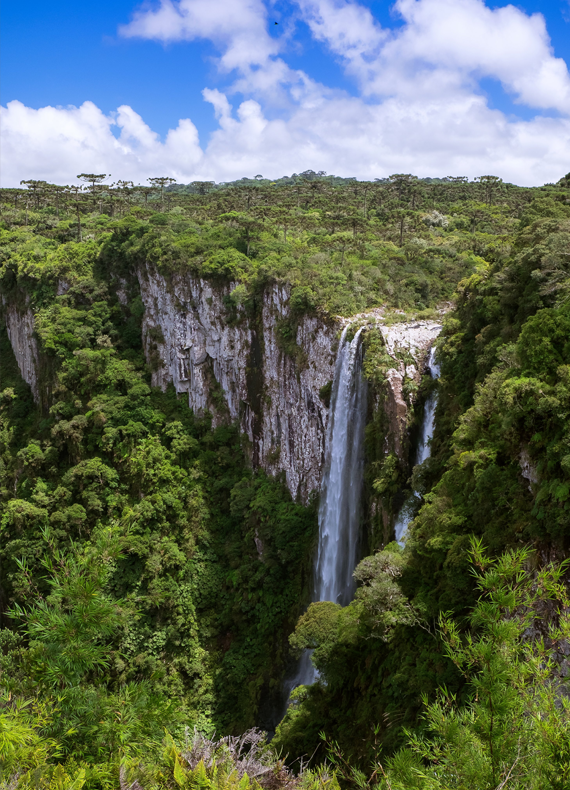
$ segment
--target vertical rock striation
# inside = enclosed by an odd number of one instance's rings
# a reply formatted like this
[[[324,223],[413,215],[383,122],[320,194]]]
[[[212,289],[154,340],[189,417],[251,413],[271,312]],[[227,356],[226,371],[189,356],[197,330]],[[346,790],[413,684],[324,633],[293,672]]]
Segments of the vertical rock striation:
[[[152,385],[165,389],[171,382],[178,393],[187,395],[189,405],[198,416],[210,412],[214,426],[234,421],[248,438],[252,465],[273,474],[283,473],[291,494],[304,503],[320,488],[329,410],[322,388],[330,388],[334,375],[338,337],[349,319],[334,319],[306,314],[293,322],[289,306],[290,287],[274,283],[266,287],[253,311],[232,304],[229,298],[235,283],[214,283],[188,273],[164,276],[150,266],[140,266],[136,272],[145,309],[143,320],[143,345],[152,373]],[[404,392],[406,378],[418,382],[427,352],[441,326],[429,321],[383,326],[378,311],[354,317],[358,324],[381,330],[387,350],[394,360],[394,367],[388,371],[388,397],[374,407],[384,409],[389,426],[390,443],[402,459],[405,453],[409,411]],[[40,399],[40,352],[34,332],[34,315],[26,299],[9,300],[2,295],[2,314],[23,379],[30,385],[36,402],[47,401],[47,395]],[[119,281],[119,303],[126,303],[125,281]],[[287,345],[283,340],[283,326],[289,331]],[[68,284],[63,283],[57,293],[64,293]]]
[[[406,441],[408,426],[409,406],[404,393],[405,380],[419,384],[428,356],[430,349],[441,330],[441,324],[433,321],[417,321],[389,326],[378,325],[383,337],[387,352],[394,360],[394,367],[387,371],[388,396],[385,401],[384,407],[390,428],[391,442],[398,457],[404,462],[407,451]]]
[[[34,316],[27,300],[23,303],[17,302],[10,302],[2,295],[2,312],[10,342],[23,379],[28,383],[32,391],[35,402],[39,403],[40,398],[38,381],[39,361],[38,346],[34,331]]]
[[[233,420],[240,420],[246,433],[252,435],[252,419],[247,390],[247,368],[253,333],[247,321],[242,320],[230,325],[223,317],[228,313],[223,299],[230,294],[231,285],[214,287],[208,282],[196,277],[172,275],[168,280],[154,270],[146,268],[137,271],[145,311],[143,319],[143,343],[146,357],[152,369],[152,385],[165,389],[171,382],[178,393],[187,393],[190,407],[199,415],[211,410],[215,426],[229,416]],[[224,395],[225,405],[216,396],[216,382]]]
[[[283,472],[291,494],[305,502],[320,483],[328,410],[319,393],[333,378],[338,329],[340,324],[309,316],[302,317],[296,327],[296,341],[299,353],[293,356],[284,352],[279,341],[279,326],[290,317],[288,287],[275,284],[265,290],[257,313],[250,315],[241,307],[229,321],[228,300],[233,284],[217,285],[191,275],[172,275],[167,279],[148,266],[137,271],[144,305],[143,340],[146,356],[153,370],[151,383],[164,389],[171,381],[178,392],[187,394],[190,407],[198,414],[212,413],[214,426],[229,421],[237,422],[250,441],[252,464],[274,474]]]
[[[296,360],[280,350],[278,341],[279,321],[287,318],[289,313],[287,288],[277,285],[265,291],[262,316],[264,346],[263,369],[265,396],[260,443],[260,461],[263,467],[274,474],[284,470],[289,490],[303,501],[319,488],[324,460],[326,431],[329,409],[320,396],[321,388],[332,383],[336,359],[337,335],[341,327],[338,323],[329,323],[318,317],[304,316],[297,327],[296,342],[301,352]]]

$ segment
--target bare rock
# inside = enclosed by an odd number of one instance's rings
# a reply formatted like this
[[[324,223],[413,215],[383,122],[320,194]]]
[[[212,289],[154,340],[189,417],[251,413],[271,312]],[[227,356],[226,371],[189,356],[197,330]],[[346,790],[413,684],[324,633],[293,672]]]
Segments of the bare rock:
[[[37,340],[34,334],[34,316],[27,298],[23,303],[9,302],[2,296],[3,313],[8,335],[22,378],[30,386],[35,402],[39,404],[38,367],[38,361],[39,357]]]
[[[529,482],[528,490],[533,493],[533,486],[537,484],[539,480],[536,467],[531,460],[527,448],[523,447],[519,455],[519,463],[521,471],[521,476]]]
[[[189,405],[197,415],[211,412],[214,426],[230,421],[237,422],[250,441],[252,464],[274,474],[284,472],[287,485],[293,496],[305,502],[319,486],[323,461],[328,409],[320,398],[320,389],[333,379],[337,336],[341,324],[309,316],[302,317],[297,329],[298,358],[281,351],[277,334],[279,322],[289,317],[289,288],[275,284],[264,292],[260,322],[253,321],[238,307],[238,321],[228,322],[226,301],[235,284],[215,286],[199,277],[176,274],[167,279],[148,266],[137,271],[144,305],[143,342],[147,359],[153,368],[152,384],[164,389],[172,381],[178,393],[187,393]]]
[[[404,395],[404,384],[407,379],[419,384],[429,351],[442,328],[441,324],[433,321],[417,321],[389,326],[377,324],[383,336],[387,352],[395,361],[395,366],[387,371],[388,395],[384,408],[387,416],[394,449],[399,458],[404,460],[404,447],[409,418],[409,405]]]

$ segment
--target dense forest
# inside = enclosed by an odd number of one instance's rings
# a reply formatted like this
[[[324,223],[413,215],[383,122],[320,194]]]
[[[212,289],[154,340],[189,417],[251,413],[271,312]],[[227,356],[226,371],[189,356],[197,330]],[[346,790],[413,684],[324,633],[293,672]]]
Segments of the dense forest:
[[[63,187],[33,180],[0,192],[0,787],[87,789],[345,787],[401,789],[566,788],[570,786],[568,567],[570,524],[570,176],[541,188],[521,188],[494,177],[421,179],[403,173],[370,183],[309,172],[273,181],[257,177],[227,184],[199,182],[184,186],[158,177],[145,187],[82,173],[83,186]],[[194,413],[174,387],[151,386],[157,361],[142,331],[145,308],[135,271],[148,263],[166,277],[193,275],[223,290],[224,323],[258,322],[265,287],[278,283],[288,294],[289,314],[277,327],[280,351],[304,365],[296,332],[303,315],[323,321],[375,312],[388,324],[444,317],[437,345],[442,377],[409,391],[411,441],[428,389],[438,387],[438,404],[431,459],[412,469],[387,451],[381,414],[371,415],[366,434],[365,495],[392,521],[407,486],[424,497],[404,549],[372,519],[363,524],[365,553],[355,571],[358,592],[346,608],[328,601],[309,605],[319,496],[303,502],[291,495],[282,475],[271,475],[252,462],[251,448],[236,422]],[[364,373],[380,404],[390,364],[379,332],[364,333]],[[35,381],[24,380],[8,315],[28,316],[37,352]],[[294,690],[285,713],[282,681],[301,651],[311,648],[319,682]],[[255,727],[270,731],[270,744]]]

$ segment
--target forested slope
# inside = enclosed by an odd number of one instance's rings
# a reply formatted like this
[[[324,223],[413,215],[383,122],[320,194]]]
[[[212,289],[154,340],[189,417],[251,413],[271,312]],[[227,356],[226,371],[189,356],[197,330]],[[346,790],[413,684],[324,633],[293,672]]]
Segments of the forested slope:
[[[492,555],[527,544],[539,549],[534,562],[566,557],[570,458],[568,430],[570,192],[565,185],[526,190],[486,177],[471,185],[460,179],[426,183],[402,174],[370,185],[306,174],[287,183],[243,182],[215,190],[208,183],[166,192],[122,184],[107,190],[94,179],[84,193],[31,181],[27,190],[3,191],[0,272],[3,326],[0,335],[0,590],[4,724],[21,764],[6,760],[6,777],[42,765],[47,788],[54,765],[65,764],[68,778],[83,769],[89,787],[117,787],[120,765],[151,772],[148,787],[181,785],[170,770],[180,757],[164,757],[164,727],[178,740],[186,727],[234,734],[271,717],[290,655],[288,637],[307,603],[316,530],[316,505],[294,502],[283,481],[251,468],[248,444],[231,421],[213,428],[210,416],[193,414],[183,397],[150,386],[154,358],[144,354],[141,326],[144,310],[135,270],[149,263],[165,275],[191,273],[215,284],[230,283],[223,321],[257,320],[260,295],[268,283],[281,283],[289,293],[290,318],[278,326],[281,353],[299,357],[296,330],[302,315],[347,316],[379,307],[388,322],[437,315],[436,308],[450,307],[439,346],[442,372],[433,459],[414,473],[426,497],[404,552],[393,545],[358,566],[359,592],[350,607],[314,606],[297,629],[293,647],[312,646],[324,682],[299,693],[275,739],[292,758],[313,753],[324,730],[356,764],[366,765],[378,741],[387,755],[403,742],[402,726],[417,726],[423,691],[431,696],[442,683],[466,698],[466,686],[438,637],[437,618],[443,610],[465,619],[478,597],[470,567],[469,540],[475,534]],[[371,451],[378,426],[369,428],[367,485],[392,515],[399,501],[402,471]],[[25,384],[8,336],[11,320],[32,313],[37,381]],[[369,341],[364,370],[381,393],[386,362],[379,344]],[[371,533],[369,550],[384,548]]]
[[[445,661],[444,643],[436,637],[439,613],[452,612],[463,619],[476,601],[469,541],[475,536],[496,556],[507,549],[533,546],[535,567],[567,557],[570,532],[568,461],[568,383],[570,303],[568,297],[569,206],[537,194],[522,214],[507,256],[486,265],[459,284],[452,311],[447,314],[438,347],[442,370],[432,458],[414,472],[416,487],[425,492],[425,502],[417,518],[404,553],[394,544],[375,558],[363,561],[356,574],[362,583],[355,602],[343,611],[314,608],[311,621],[298,629],[297,643],[318,646],[317,658],[327,685],[315,687],[282,725],[280,738],[299,749],[318,742],[318,731],[325,728],[362,755],[373,752],[373,739],[358,737],[373,721],[385,747],[401,737],[401,723],[415,721],[422,693],[434,694],[436,684],[464,694],[464,681],[451,662]],[[391,466],[385,464],[376,483],[389,508],[394,492],[390,485]],[[567,672],[565,647],[556,658],[564,676]],[[355,718],[361,723],[354,737]],[[547,621],[538,628],[547,634]]]

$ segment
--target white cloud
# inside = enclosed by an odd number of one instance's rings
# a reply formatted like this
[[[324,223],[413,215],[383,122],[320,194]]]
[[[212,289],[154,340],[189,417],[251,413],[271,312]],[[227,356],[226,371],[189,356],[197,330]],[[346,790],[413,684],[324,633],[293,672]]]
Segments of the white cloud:
[[[119,34],[124,37],[156,40],[165,43],[203,39],[211,41],[222,51],[217,63],[220,72],[237,74],[231,89],[232,93],[252,94],[274,107],[291,108],[292,97],[308,94],[313,90],[313,82],[304,72],[291,69],[279,55],[288,42],[287,34],[278,39],[270,36],[267,30],[267,8],[262,0],[159,0],[160,4],[156,10],[138,10],[130,23],[119,27]]]
[[[496,78],[522,102],[530,106],[542,108],[554,108],[565,113],[570,113],[570,80],[565,62],[553,55],[543,15],[538,14],[528,15],[512,5],[491,10],[480,0],[398,0],[396,6],[407,24],[400,35],[387,45],[383,54],[388,63],[393,59],[410,63],[415,60],[466,74]]]
[[[327,44],[334,53],[342,57],[349,72],[360,80],[364,85],[374,78],[382,46],[389,39],[389,31],[383,30],[377,22],[368,8],[346,0],[297,0],[298,6],[314,37],[318,40]]]
[[[303,71],[290,69],[284,59],[285,38],[277,41],[267,34],[267,12],[261,0],[162,0],[157,10],[137,12],[121,34],[167,41],[209,38],[220,47],[220,70],[234,70],[235,82],[226,92],[205,87],[202,97],[213,106],[219,127],[202,147],[192,121],[183,119],[162,141],[128,105],[109,117],[88,101],[80,107],[31,109],[12,101],[3,112],[3,184],[10,185],[30,176],[66,183],[79,171],[112,172],[114,177],[141,181],[161,173],[185,182],[198,178],[225,180],[258,173],[273,177],[309,168],[368,179],[402,171],[425,175],[478,175],[491,172],[523,185],[555,180],[569,170],[570,120],[564,117],[520,121],[488,107],[476,81],[484,76],[498,79],[519,101],[541,108],[554,108],[564,115],[570,114],[570,84],[566,64],[552,53],[543,17],[529,16],[511,5],[491,10],[480,0],[398,0],[396,6],[404,23],[394,30],[382,29],[366,7],[348,0],[296,0],[314,36],[328,46],[357,80],[362,95],[357,98],[319,84]],[[247,97],[234,110],[229,97],[238,89]],[[276,103],[280,107],[279,118],[273,117]]]
[[[253,65],[265,64],[268,58],[279,51],[279,43],[266,32],[266,8],[262,0],[177,0],[161,0],[158,10],[138,10],[130,23],[119,28],[120,34],[125,37],[136,37],[166,42],[186,40],[191,41],[199,38],[211,40],[224,50],[219,66],[226,70],[240,69]]]
[[[221,125],[231,117],[232,108],[226,95],[216,89],[210,89],[206,88],[201,92],[206,102],[211,103],[214,109],[215,117],[220,120]]]
[[[397,0],[395,7],[405,24],[394,32],[382,29],[365,6],[346,0],[296,0],[314,35],[345,61],[347,70],[359,79],[360,87],[366,95],[442,95],[472,87],[478,77],[494,77],[521,102],[536,108],[557,110],[566,114],[570,113],[570,79],[566,63],[553,55],[544,19],[541,14],[528,15],[512,5],[491,9],[481,0]]]
[[[114,177],[143,182],[148,176],[170,175],[185,183],[197,178],[224,180],[260,173],[272,178],[308,168],[363,178],[381,177],[394,172],[413,172],[421,176],[457,174],[473,176],[491,172],[516,183],[532,185],[557,179],[569,169],[570,120],[538,118],[531,121],[509,122],[502,113],[488,108],[482,97],[466,96],[452,104],[439,101],[410,103],[392,97],[379,104],[368,104],[357,98],[324,98],[320,105],[301,105],[285,120],[267,119],[259,103],[251,99],[240,103],[234,118],[227,98],[218,91],[208,91],[205,96],[217,108],[220,126],[204,149],[200,149],[196,127],[185,119],[161,141],[131,108],[122,106],[113,119],[88,102],[78,108],[45,108],[34,110],[12,101],[3,112],[3,186],[15,185],[23,178],[39,178],[66,184],[79,172],[111,172]],[[121,130],[118,139],[111,133],[114,124]]]
[[[80,107],[31,109],[16,101],[11,101],[2,111],[2,186],[14,186],[24,179],[37,178],[56,183],[72,183],[79,172],[108,172],[116,179],[144,180],[148,177],[166,172],[181,178],[198,165],[203,157],[196,128],[189,120],[181,120],[177,128],[169,132],[164,143],[144,122],[142,118],[129,106],[121,106],[113,116],[107,116],[91,102],[86,102]],[[117,138],[113,133],[113,126],[120,132]]]

